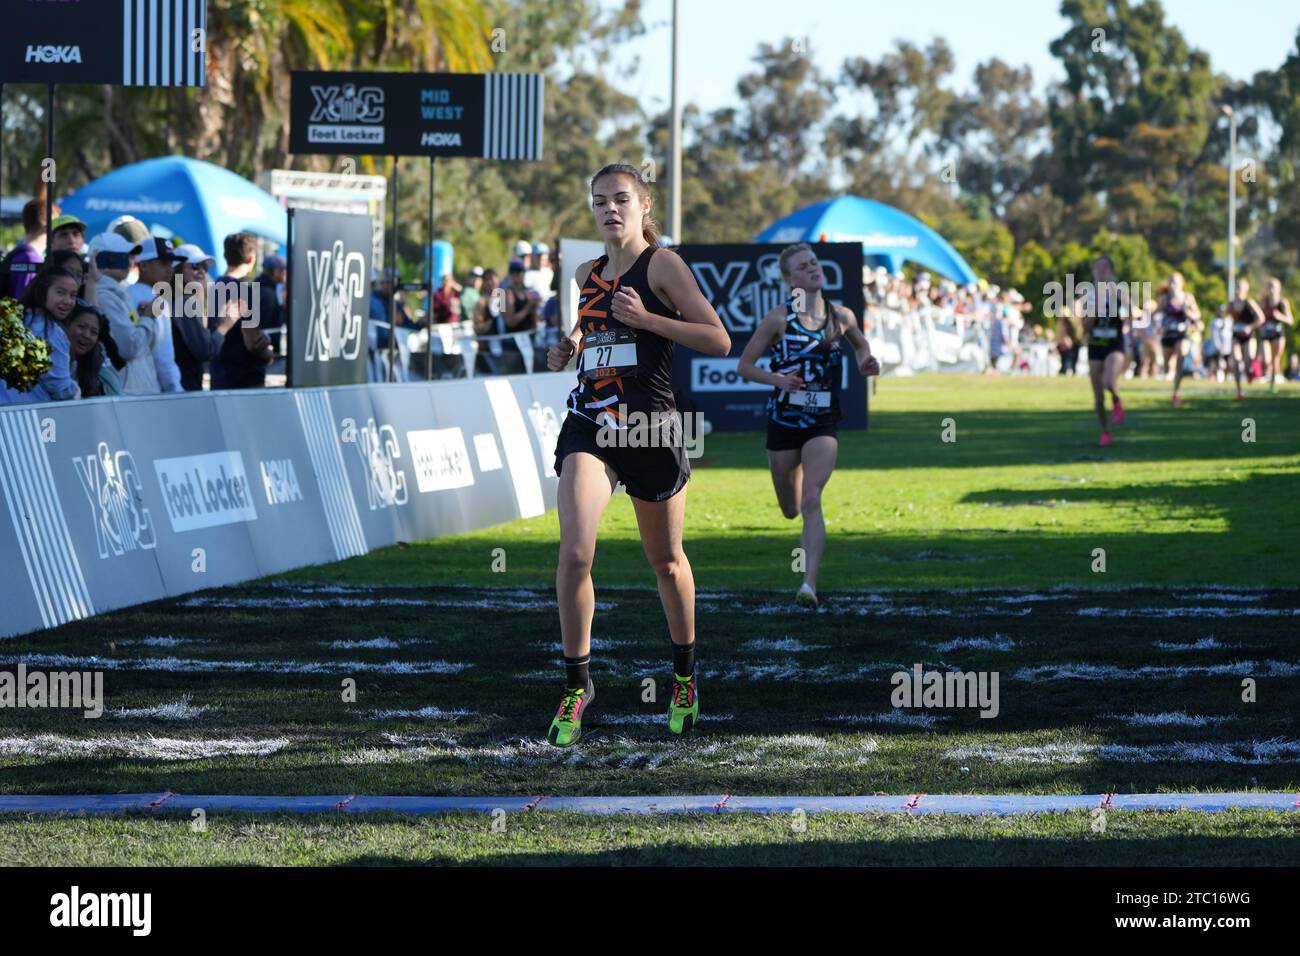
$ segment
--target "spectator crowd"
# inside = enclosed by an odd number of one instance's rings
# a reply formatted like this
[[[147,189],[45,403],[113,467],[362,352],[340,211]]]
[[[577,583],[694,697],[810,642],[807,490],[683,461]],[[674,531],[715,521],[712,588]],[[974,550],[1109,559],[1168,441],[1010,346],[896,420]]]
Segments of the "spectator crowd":
[[[116,218],[104,232],[87,239],[85,222],[52,206],[47,239],[45,199],[35,198],[22,208],[23,239],[0,263],[0,293],[20,302],[26,327],[47,344],[51,366],[27,392],[11,388],[0,378],[0,404],[21,404],[112,395],[147,395],[203,389],[206,371],[212,388],[260,388],[278,355],[270,337],[285,326],[284,295],[287,267],[282,257],[266,255],[257,274],[257,238],[245,232],[227,236],[223,245],[225,269],[218,274],[216,259],[193,244],[174,245],[170,240],[151,235],[145,224],[130,215]]]
[[[962,285],[946,279],[935,282],[927,271],[910,280],[881,266],[863,270],[866,331],[888,372],[903,365],[913,371],[938,370],[983,371],[989,374],[1066,375],[1087,374],[1084,308],[1067,303],[1058,315],[1033,316],[1033,306],[1014,288],[1002,289],[983,280]],[[1173,379],[1176,363],[1183,362],[1183,373],[1224,382],[1232,350],[1234,314],[1261,311],[1260,304],[1276,304],[1289,313],[1278,279],[1271,279],[1259,304],[1246,296],[1202,319],[1194,297],[1184,286],[1182,274],[1174,272],[1147,297],[1125,302],[1124,346],[1129,360],[1127,377]],[[1249,379],[1266,379],[1263,342],[1252,339],[1246,343]],[[1189,347],[1180,347],[1166,337],[1166,314],[1192,317],[1186,328]],[[1300,380],[1300,360],[1289,354],[1279,373],[1289,380]],[[937,339],[957,344],[945,350]]]
[[[270,370],[282,366],[288,324],[285,303],[288,264],[279,255],[265,255],[258,268],[258,239],[243,231],[224,238],[223,266],[198,246],[154,236],[139,219],[123,215],[87,242],[86,223],[53,207],[47,231],[45,199],[37,197],[22,208],[23,239],[0,262],[0,294],[19,301],[27,330],[47,343],[51,366],[28,392],[0,382],[0,405],[94,397],[262,387]],[[1059,316],[1031,318],[1032,307],[1018,290],[981,281],[962,284],[921,272],[911,279],[880,266],[863,268],[864,326],[887,371],[957,370],[1007,374],[1081,374],[1079,355],[1086,354],[1081,310],[1067,307]],[[535,370],[547,347],[564,334],[559,307],[559,264],[545,243],[519,240],[503,273],[475,264],[462,285],[448,272],[422,308],[412,309],[393,270],[372,274],[369,314],[371,361],[388,349],[390,329],[397,328],[411,360],[431,361],[440,376],[465,374],[471,359],[439,354],[440,329],[477,340],[472,360],[475,374],[506,374]],[[1183,374],[1224,377],[1234,323],[1227,306],[1206,323],[1176,272],[1155,296],[1130,304],[1125,332],[1130,375],[1173,377],[1175,362],[1183,362]],[[1160,344],[1164,314],[1172,301],[1180,315],[1190,306],[1189,346],[1174,354]],[[1300,378],[1300,365],[1292,354],[1284,365],[1286,378]]]

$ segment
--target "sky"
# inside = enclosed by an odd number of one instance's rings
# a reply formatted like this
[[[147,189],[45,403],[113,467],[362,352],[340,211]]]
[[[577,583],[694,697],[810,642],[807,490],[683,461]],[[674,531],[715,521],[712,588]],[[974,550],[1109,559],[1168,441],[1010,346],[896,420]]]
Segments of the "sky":
[[[810,52],[830,74],[849,56],[876,58],[889,51],[897,37],[925,47],[934,36],[943,36],[955,54],[954,87],[969,88],[976,64],[996,55],[1013,66],[1030,65],[1040,94],[1047,83],[1065,78],[1047,46],[1066,29],[1056,0],[693,0],[681,0],[680,48],[683,104],[693,102],[708,111],[734,102],[736,79],[753,69],[751,58],[761,42],[776,43],[788,36],[807,35]],[[1166,20],[1178,26],[1191,45],[1210,53],[1212,68],[1236,79],[1249,79],[1257,70],[1277,68],[1293,48],[1300,23],[1300,4],[1295,0],[1164,0]],[[617,87],[637,97],[648,113],[670,107],[671,0],[643,0],[643,16],[648,32],[624,46],[625,61],[604,71],[607,76],[626,75]],[[599,0],[603,8],[619,7],[618,0]],[[628,69],[634,56],[640,60],[635,74]]]

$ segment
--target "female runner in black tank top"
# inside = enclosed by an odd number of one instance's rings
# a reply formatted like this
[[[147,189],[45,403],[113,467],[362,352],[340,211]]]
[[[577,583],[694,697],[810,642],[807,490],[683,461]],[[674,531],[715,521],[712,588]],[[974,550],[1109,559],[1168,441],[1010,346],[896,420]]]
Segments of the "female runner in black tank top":
[[[561,540],[557,572],[557,595],[566,672],[566,690],[547,736],[555,746],[575,745],[581,737],[583,716],[595,697],[589,671],[591,634],[595,602],[591,575],[598,525],[617,483],[624,484],[632,501],[644,550],[654,571],[672,642],[675,678],[668,715],[670,733],[690,731],[700,714],[694,671],[694,581],[681,543],[689,465],[671,388],[671,361],[675,342],[707,355],[722,356],[730,352],[730,339],[716,312],[704,297],[688,267],[674,251],[657,249],[658,233],[651,215],[652,195],[635,166],[616,164],[602,168],[591,181],[592,210],[607,253],[575,270],[580,295],[577,327],[548,350],[548,368],[558,372],[577,354],[579,375],[556,446],[555,469],[560,476],[558,502]]]
[[[1104,394],[1109,390],[1112,400],[1112,421],[1116,426],[1124,421],[1124,410],[1119,393],[1119,382],[1125,371],[1127,359],[1122,346],[1127,308],[1115,277],[1113,263],[1107,255],[1100,255],[1091,262],[1093,284],[1090,292],[1081,297],[1075,305],[1082,309],[1084,334],[1087,341],[1091,383],[1094,397],[1094,409],[1102,430],[1099,444],[1104,447],[1111,443],[1110,424],[1107,419]]]
[[[779,261],[782,278],[791,290],[791,298],[766,313],[746,346],[737,367],[743,378],[774,386],[769,402],[767,449],[773,483],[782,513],[788,520],[803,515],[801,541],[804,557],[804,579],[795,599],[802,607],[818,607],[816,588],[826,537],[821,494],[833,471],[837,456],[838,394],[842,345],[846,342],[853,349],[858,370],[864,377],[879,374],[879,366],[851,311],[823,297],[824,273],[816,254],[808,244],[802,243],[783,249]],[[756,367],[756,360],[768,346],[776,346],[768,371]],[[808,382],[804,376],[823,379]]]
[[[1253,374],[1250,367],[1254,360],[1254,341],[1255,333],[1263,323],[1264,317],[1259,305],[1249,295],[1249,280],[1243,277],[1236,280],[1235,296],[1227,308],[1228,318],[1232,325],[1232,349],[1230,361],[1237,390],[1236,399],[1244,400],[1243,377],[1252,378]]]
[[[1280,279],[1270,278],[1267,283],[1265,294],[1259,302],[1263,320],[1259,335],[1264,351],[1264,370],[1271,392],[1275,392],[1283,369],[1282,361],[1286,343],[1285,330],[1295,324],[1290,304],[1283,294]]]
[[[1181,404],[1180,389],[1190,351],[1189,333],[1200,326],[1200,311],[1194,295],[1185,289],[1184,278],[1180,272],[1171,273],[1167,288],[1159,299],[1158,310],[1161,314],[1161,343],[1166,374],[1172,361],[1174,378],[1172,404],[1177,405]]]

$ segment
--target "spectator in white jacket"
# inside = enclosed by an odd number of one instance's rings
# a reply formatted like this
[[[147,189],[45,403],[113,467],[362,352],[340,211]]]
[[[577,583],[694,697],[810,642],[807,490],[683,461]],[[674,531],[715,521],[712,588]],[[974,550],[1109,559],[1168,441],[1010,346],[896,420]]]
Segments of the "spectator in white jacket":
[[[158,296],[154,287],[159,283],[171,285],[174,275],[173,262],[176,258],[170,241],[152,236],[143,222],[128,214],[112,221],[108,228],[130,241],[141,245],[142,250],[136,259],[139,271],[138,281],[128,287],[127,292],[133,309],[142,320],[149,315],[155,317],[157,336],[153,351],[155,368],[161,391],[165,393],[182,391],[180,371],[175,358],[169,298]]]
[[[157,338],[157,321],[151,314],[141,318],[132,307],[127,287],[134,283],[133,273],[138,275],[135,258],[143,248],[111,230],[96,236],[91,244],[91,255],[95,257],[100,273],[96,286],[97,304],[107,317],[112,335],[121,357],[127,362],[121,373],[124,394],[157,394],[161,392],[153,354]]]

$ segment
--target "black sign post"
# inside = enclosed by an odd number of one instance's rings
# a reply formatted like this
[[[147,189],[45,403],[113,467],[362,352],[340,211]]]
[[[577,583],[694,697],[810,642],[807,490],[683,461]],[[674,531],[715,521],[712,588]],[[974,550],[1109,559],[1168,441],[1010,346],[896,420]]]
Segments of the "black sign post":
[[[373,248],[373,223],[368,215],[289,208],[289,282],[286,296],[290,323],[287,383],[290,387],[365,383],[368,379],[369,270]]]
[[[703,412],[716,431],[751,431],[765,428],[766,402],[771,389],[742,379],[737,370],[739,357],[762,318],[770,309],[783,303],[790,293],[780,276],[779,255],[787,244],[702,244],[674,247],[691,269],[703,293],[720,316],[732,339],[732,351],[728,357],[710,357],[678,345],[674,354],[673,379],[674,390],[688,397],[698,411]],[[827,300],[849,308],[861,323],[865,303],[861,281],[862,251],[859,243],[815,243],[811,246],[820,260],[826,277],[823,291]],[[842,428],[866,428],[867,402],[865,383],[849,353],[843,365],[846,377],[841,386]]]

